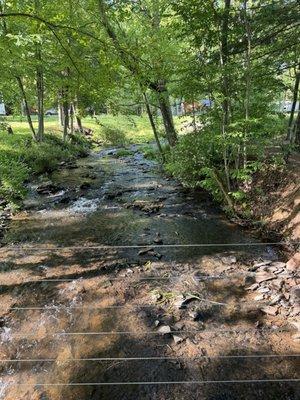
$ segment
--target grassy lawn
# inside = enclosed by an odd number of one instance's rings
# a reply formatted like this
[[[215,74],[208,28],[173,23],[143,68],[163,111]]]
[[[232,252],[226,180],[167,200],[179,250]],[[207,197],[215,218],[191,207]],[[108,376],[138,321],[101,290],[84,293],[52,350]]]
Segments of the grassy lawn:
[[[114,145],[134,143],[144,143],[153,139],[153,134],[148,119],[146,115],[140,116],[132,115],[128,116],[124,115],[111,115],[103,114],[96,117],[97,118],[87,117],[83,118],[82,123],[85,128],[89,128],[93,130],[93,138],[104,144],[102,145]],[[8,120],[16,134],[28,132],[28,125],[25,117],[9,117]],[[45,116],[45,126],[46,132],[60,134],[61,130],[58,123],[58,116]],[[35,126],[37,126],[37,116],[32,117]]]

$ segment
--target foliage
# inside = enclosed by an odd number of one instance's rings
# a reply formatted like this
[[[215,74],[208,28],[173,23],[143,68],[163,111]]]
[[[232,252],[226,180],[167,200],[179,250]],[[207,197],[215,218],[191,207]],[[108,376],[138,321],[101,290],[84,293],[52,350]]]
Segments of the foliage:
[[[43,143],[37,143],[33,141],[29,133],[16,132],[14,135],[1,134],[0,149],[0,198],[3,198],[12,203],[16,204],[25,196],[26,192],[25,182],[34,174],[38,174],[51,171],[57,167],[61,161],[70,159],[83,154],[87,151],[88,143],[84,140],[75,143],[69,142],[63,143],[62,139],[51,134],[47,134]]]

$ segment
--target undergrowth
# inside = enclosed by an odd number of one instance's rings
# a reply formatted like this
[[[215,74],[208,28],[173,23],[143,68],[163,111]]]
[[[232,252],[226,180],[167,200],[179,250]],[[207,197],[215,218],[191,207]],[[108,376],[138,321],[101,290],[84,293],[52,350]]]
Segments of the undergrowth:
[[[43,143],[37,143],[33,141],[29,133],[17,132],[13,135],[9,135],[0,131],[0,198],[11,204],[12,206],[17,207],[26,194],[25,182],[34,175],[52,171],[57,168],[60,162],[65,160],[69,160],[78,156],[82,156],[88,153],[89,144],[85,138],[76,136],[71,137],[65,144],[57,135],[46,134]]]

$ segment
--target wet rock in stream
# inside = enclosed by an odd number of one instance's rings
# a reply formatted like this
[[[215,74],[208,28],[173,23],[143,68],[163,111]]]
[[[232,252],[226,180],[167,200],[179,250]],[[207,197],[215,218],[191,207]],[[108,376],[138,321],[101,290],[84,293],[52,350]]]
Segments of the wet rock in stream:
[[[36,188],[37,193],[41,195],[48,195],[55,194],[63,190],[62,189],[62,188],[55,184],[50,181],[48,181],[43,183]]]

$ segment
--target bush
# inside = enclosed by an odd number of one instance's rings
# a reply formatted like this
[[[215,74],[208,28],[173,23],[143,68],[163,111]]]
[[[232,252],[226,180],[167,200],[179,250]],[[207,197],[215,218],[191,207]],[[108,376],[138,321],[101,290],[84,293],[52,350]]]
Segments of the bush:
[[[101,129],[101,139],[103,140],[104,144],[111,145],[125,145],[126,143],[126,136],[124,131],[120,129],[116,128],[112,128],[107,126],[102,126]]]

